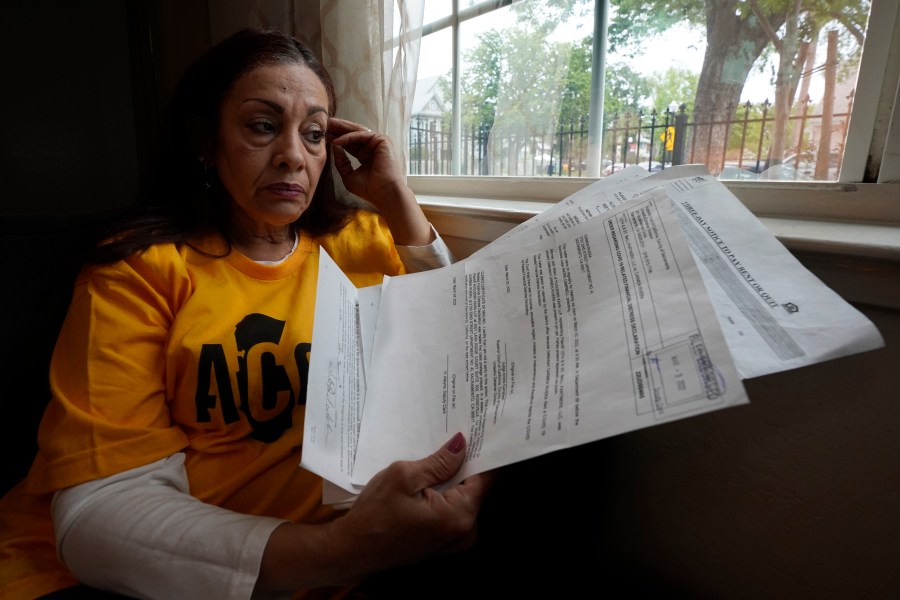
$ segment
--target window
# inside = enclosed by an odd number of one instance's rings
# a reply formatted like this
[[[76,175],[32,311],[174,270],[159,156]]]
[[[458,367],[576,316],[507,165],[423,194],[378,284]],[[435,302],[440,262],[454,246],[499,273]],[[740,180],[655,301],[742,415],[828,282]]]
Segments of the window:
[[[781,3],[800,10],[771,10],[777,3],[754,0],[651,0],[430,0],[426,5],[416,94],[410,126],[409,171],[414,188],[416,175],[570,178],[602,176],[634,163],[655,171],[675,164],[704,163],[723,179],[746,181],[876,181],[886,134],[891,103],[882,91],[896,89],[896,69],[885,68],[892,37],[896,36],[897,4],[892,0],[806,0]],[[707,13],[714,24],[707,35]]]

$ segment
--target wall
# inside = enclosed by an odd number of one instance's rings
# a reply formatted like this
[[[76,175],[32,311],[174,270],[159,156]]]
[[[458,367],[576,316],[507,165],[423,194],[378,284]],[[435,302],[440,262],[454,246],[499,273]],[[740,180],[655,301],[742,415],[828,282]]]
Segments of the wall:
[[[900,556],[900,416],[895,371],[900,362],[900,314],[883,308],[861,307],[886,338],[886,348],[801,369],[746,381],[751,405],[628,435],[613,441],[609,449],[617,456],[609,481],[617,495],[616,539],[625,554],[674,584],[705,598],[898,598],[900,578],[895,567]]]
[[[0,54],[3,58],[4,93],[0,97],[0,111],[4,116],[3,135],[0,144],[0,167],[5,190],[0,209],[4,213],[45,213],[121,206],[133,202],[138,184],[138,165],[126,3],[115,0],[93,1],[89,12],[78,2],[18,2],[4,6],[0,27]]]

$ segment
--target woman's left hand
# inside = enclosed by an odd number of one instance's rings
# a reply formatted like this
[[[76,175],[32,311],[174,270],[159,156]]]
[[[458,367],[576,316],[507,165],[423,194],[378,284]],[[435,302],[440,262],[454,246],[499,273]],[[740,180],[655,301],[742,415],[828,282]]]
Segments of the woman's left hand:
[[[397,167],[390,140],[384,135],[370,130],[363,126],[351,121],[332,117],[329,121],[329,134],[333,134],[334,159],[335,165],[348,191],[380,207],[386,201],[401,187],[405,187],[402,176]],[[354,169],[347,154],[351,155],[359,161],[359,166]]]
[[[432,230],[396,162],[389,138],[351,121],[330,117],[328,131],[331,138],[335,166],[347,190],[377,207],[387,221],[396,243],[404,245],[423,246],[433,242]],[[353,156],[360,164],[354,169],[348,154]]]

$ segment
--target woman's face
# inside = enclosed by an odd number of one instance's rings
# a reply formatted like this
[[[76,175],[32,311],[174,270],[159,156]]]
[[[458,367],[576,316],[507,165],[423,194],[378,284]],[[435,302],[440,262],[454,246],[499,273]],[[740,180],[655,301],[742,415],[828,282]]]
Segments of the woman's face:
[[[219,178],[234,204],[233,221],[235,226],[251,228],[258,232],[282,229],[297,219],[309,206],[327,159],[325,133],[327,129],[329,100],[324,86],[313,71],[301,63],[258,67],[239,78],[222,103],[214,165]]]

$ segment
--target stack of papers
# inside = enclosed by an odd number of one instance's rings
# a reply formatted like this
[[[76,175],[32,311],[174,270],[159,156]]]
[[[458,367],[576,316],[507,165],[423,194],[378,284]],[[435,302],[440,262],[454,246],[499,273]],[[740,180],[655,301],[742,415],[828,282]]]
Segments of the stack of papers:
[[[626,432],[749,402],[741,380],[881,347],[884,341],[872,323],[805,269],[737,199],[702,166],[682,166],[651,175],[636,166],[594,183],[512,230],[463,261],[441,269],[386,279],[382,285],[357,290],[325,252],[321,252],[301,465],[326,479],[326,503],[340,503],[357,494],[373,475],[395,460],[416,460],[432,453],[459,430],[467,436],[467,460],[453,482],[471,475],[558,450]]]

